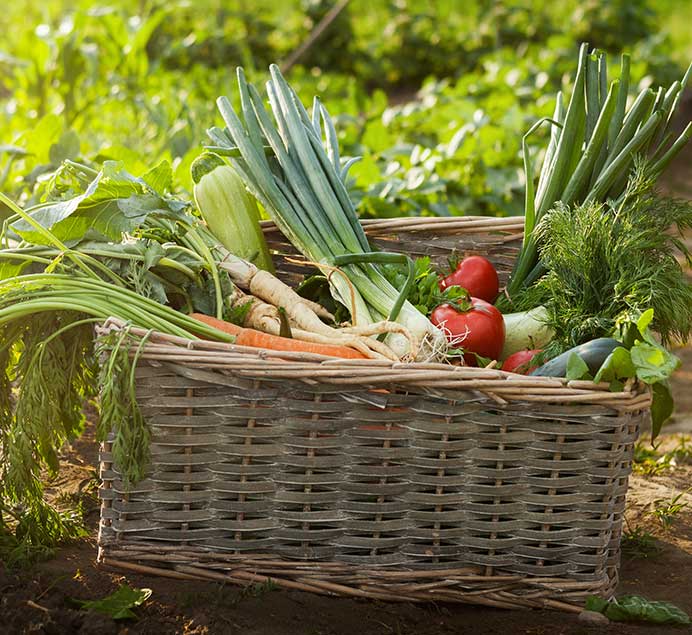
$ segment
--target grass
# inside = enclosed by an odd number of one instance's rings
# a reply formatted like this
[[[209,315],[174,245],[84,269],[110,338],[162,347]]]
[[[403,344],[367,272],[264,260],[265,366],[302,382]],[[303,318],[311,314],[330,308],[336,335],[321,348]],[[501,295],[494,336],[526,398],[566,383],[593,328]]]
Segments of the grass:
[[[621,547],[624,554],[633,558],[646,559],[660,554],[661,548],[656,538],[651,533],[639,525],[631,529],[628,525],[622,536]]]
[[[660,523],[665,532],[671,529],[674,522],[679,516],[684,509],[688,507],[688,502],[681,502],[682,497],[690,490],[678,493],[669,499],[658,499],[653,501],[650,515]]]
[[[663,452],[658,451],[660,445],[652,446],[647,440],[640,440],[635,444],[633,460],[633,472],[646,476],[657,476],[663,474],[679,465],[692,463],[692,440],[689,436],[681,435],[678,439],[676,445],[670,450]]]

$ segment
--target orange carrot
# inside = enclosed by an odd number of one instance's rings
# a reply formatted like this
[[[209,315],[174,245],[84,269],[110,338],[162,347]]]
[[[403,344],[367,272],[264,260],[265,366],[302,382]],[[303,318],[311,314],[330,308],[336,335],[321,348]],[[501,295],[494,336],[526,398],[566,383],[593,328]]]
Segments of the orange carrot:
[[[285,351],[302,352],[349,359],[366,359],[365,355],[356,350],[346,346],[313,343],[274,335],[253,329],[241,327],[235,324],[202,314],[194,313],[189,316],[226,333],[236,336],[236,344],[244,346],[262,348],[279,351]]]

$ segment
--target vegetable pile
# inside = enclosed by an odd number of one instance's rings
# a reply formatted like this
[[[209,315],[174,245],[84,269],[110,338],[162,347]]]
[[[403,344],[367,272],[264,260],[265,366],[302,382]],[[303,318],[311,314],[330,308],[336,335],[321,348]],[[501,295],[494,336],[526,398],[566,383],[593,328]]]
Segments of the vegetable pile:
[[[447,271],[436,270],[428,259],[378,251],[368,243],[345,180],[356,158],[341,158],[334,122],[317,97],[309,113],[275,65],[270,67],[265,99],[238,69],[238,109],[224,96],[216,103],[226,126],[209,128],[210,143],[191,167],[195,203],[173,196],[172,168],[165,162],[136,177],[114,161],[95,166],[65,161],[52,177],[46,200],[25,210],[0,193],[0,199],[13,213],[0,232],[0,531],[11,525],[20,544],[43,545],[74,532],[73,520],[43,502],[41,471],[57,472],[59,447],[82,432],[84,402],[100,396],[99,439],[114,431],[113,452],[127,482],[143,477],[148,461],[148,431],[137,405],[133,371],[148,336],[136,337],[129,328],[270,350],[279,359],[286,350],[313,360],[330,357],[502,367],[503,371],[607,382],[614,391],[638,381],[652,385],[654,434],[673,411],[667,380],[679,362],[664,346],[676,339],[687,339],[692,328],[692,291],[675,256],[691,257],[675,233],[692,227],[692,205],[658,196],[654,181],[692,133],[689,125],[675,141],[668,129],[689,73],[669,88],[640,93],[628,110],[628,60],[624,57],[621,78],[607,86],[605,53],[580,51],[574,91],[565,109],[559,94],[538,184],[534,190],[532,161],[525,143],[526,221],[523,248],[506,289],[502,289],[495,267],[481,254],[459,254]],[[260,222],[263,215],[269,216],[316,273],[294,289],[278,279]],[[93,342],[93,326],[110,320],[126,326]]]

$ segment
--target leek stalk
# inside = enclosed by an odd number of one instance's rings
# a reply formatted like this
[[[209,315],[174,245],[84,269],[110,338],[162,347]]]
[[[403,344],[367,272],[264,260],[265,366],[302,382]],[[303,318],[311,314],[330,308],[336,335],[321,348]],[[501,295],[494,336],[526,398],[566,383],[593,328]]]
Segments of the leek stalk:
[[[360,326],[387,319],[392,313],[398,313],[397,321],[406,327],[419,342],[426,342],[425,352],[442,350],[445,340],[441,331],[407,301],[400,302],[401,291],[394,288],[367,254],[372,252],[343,181],[346,165],[342,169],[334,126],[325,108],[316,99],[310,116],[276,66],[270,66],[271,79],[266,86],[271,116],[254,86],[247,82],[241,68],[237,72],[241,106],[239,114],[225,97],[219,97],[217,104],[226,125],[223,131],[216,130],[210,135],[216,147],[225,148],[230,163],[282,232],[303,255],[318,265],[329,278],[332,295],[350,310],[353,323]],[[408,353],[408,339],[391,333],[385,342],[401,357]],[[341,262],[340,270],[343,275],[331,275]]]

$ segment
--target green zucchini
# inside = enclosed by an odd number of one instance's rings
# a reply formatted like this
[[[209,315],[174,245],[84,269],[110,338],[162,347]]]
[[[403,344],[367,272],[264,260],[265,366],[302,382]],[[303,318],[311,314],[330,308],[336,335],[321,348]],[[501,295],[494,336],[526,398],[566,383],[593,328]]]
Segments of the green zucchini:
[[[552,359],[529,374],[531,375],[557,377],[565,377],[567,372],[567,367],[569,359],[574,352],[587,364],[590,374],[595,375],[598,370],[610,353],[622,343],[612,338],[598,338],[575,347]]]
[[[220,157],[212,153],[204,153],[192,163],[191,172],[194,183],[194,198],[198,208],[210,231],[229,252],[252,263],[259,268],[272,272],[274,271],[270,254],[260,224],[260,214],[256,201],[246,190],[242,180],[235,170]]]

